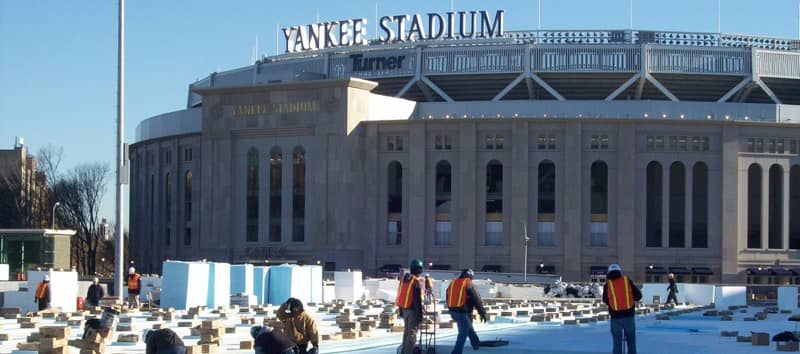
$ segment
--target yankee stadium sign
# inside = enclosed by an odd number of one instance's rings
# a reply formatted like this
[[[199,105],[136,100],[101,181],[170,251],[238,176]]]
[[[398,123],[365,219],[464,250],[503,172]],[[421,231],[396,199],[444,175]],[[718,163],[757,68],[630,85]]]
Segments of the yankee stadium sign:
[[[379,25],[381,34],[377,41],[381,43],[409,42],[421,40],[456,39],[489,38],[498,38],[504,35],[504,10],[497,10],[493,16],[488,11],[470,11],[448,12],[441,14],[435,13],[406,15],[384,16],[380,18]],[[363,18],[326,22],[299,26],[287,27],[282,29],[286,42],[285,52],[289,53],[368,44],[367,37],[367,19]]]

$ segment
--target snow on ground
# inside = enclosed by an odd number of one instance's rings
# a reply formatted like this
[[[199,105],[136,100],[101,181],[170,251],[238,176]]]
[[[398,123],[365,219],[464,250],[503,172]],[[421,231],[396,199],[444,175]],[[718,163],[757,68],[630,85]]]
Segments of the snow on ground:
[[[754,346],[749,343],[738,343],[735,338],[720,336],[721,331],[738,330],[740,334],[749,335],[751,331],[768,332],[771,336],[783,331],[795,329],[795,323],[787,321],[789,314],[769,314],[765,321],[745,322],[743,317],[751,317],[765,308],[748,307],[745,314],[735,310],[732,321],[720,321],[719,317],[704,317],[701,311],[676,316],[669,320],[656,320],[655,315],[638,316],[637,321],[637,337],[639,353],[649,354],[662,353],[724,353],[728,354],[745,353],[772,353],[776,351],[774,342],[767,346]],[[476,324],[476,332],[483,340],[504,339],[510,342],[509,346],[496,348],[480,348],[479,353],[524,353],[581,354],[609,353],[611,349],[611,339],[608,321],[577,325],[566,325],[556,322],[542,324],[530,323],[527,315],[513,318],[499,317],[489,324]],[[384,330],[375,329],[372,337],[352,340],[324,341],[321,346],[321,353],[357,353],[394,354],[401,339],[401,333],[390,333]],[[240,324],[239,314],[232,311],[224,322],[226,327],[235,326],[237,332],[224,335],[220,353],[252,353],[252,350],[239,350],[239,341],[249,339],[249,326]],[[10,334],[10,340],[0,343],[0,353],[34,353],[16,350],[16,344],[24,340],[32,330],[20,329],[15,320],[0,320],[0,331]],[[452,349],[456,334],[456,329],[437,329],[437,353],[449,353]],[[311,311],[312,316],[317,320],[321,334],[337,331],[334,321],[336,315]],[[114,342],[107,346],[106,353],[144,353],[144,343],[129,344]],[[195,344],[200,337],[190,336],[190,328],[179,328],[176,320],[170,323],[170,327],[183,337],[187,345]],[[145,321],[145,314],[135,314],[134,332],[139,334],[152,324]],[[216,317],[209,311],[205,311],[195,323],[199,325],[201,320]],[[72,338],[80,338],[82,328],[72,327]],[[53,319],[44,319],[40,325],[56,324]],[[467,342],[464,353],[474,352]],[[264,317],[255,315],[256,323],[261,323]],[[72,348],[72,353],[78,353],[78,348]]]

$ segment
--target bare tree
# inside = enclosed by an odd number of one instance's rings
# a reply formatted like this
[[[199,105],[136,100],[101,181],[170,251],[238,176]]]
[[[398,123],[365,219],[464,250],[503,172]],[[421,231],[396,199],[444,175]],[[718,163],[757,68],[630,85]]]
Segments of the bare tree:
[[[105,191],[106,183],[110,173],[109,164],[99,163],[92,163],[77,166],[55,184],[53,191],[54,196],[62,203],[59,213],[64,221],[78,232],[72,241],[73,259],[84,274],[94,274],[96,270],[98,249],[105,240],[103,236],[100,215],[101,202]]]

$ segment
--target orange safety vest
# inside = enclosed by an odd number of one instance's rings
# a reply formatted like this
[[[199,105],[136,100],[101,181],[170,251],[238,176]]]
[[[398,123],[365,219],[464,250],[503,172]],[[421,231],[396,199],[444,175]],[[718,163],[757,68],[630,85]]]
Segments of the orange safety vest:
[[[634,298],[633,291],[631,288],[629,279],[626,275],[615,279],[607,280],[608,288],[609,309],[616,311],[622,311],[630,309],[634,307]]]
[[[42,299],[45,297],[45,293],[47,289],[48,285],[48,284],[44,282],[40,282],[40,283],[37,288],[35,295],[36,299]]]
[[[413,293],[415,285],[420,289],[420,300],[422,300],[421,295],[422,297],[422,286],[421,281],[418,276],[413,275],[409,281],[405,281],[401,280],[398,291],[396,300],[396,304],[399,308],[406,309],[411,308],[413,304]]]
[[[134,291],[138,290],[139,286],[138,284],[139,282],[140,276],[137,272],[133,275],[128,277],[128,282],[127,287],[129,291]]]
[[[459,278],[450,282],[450,283],[446,291],[446,300],[448,308],[458,308],[462,307],[466,304],[467,298],[467,289],[471,283],[471,278]]]

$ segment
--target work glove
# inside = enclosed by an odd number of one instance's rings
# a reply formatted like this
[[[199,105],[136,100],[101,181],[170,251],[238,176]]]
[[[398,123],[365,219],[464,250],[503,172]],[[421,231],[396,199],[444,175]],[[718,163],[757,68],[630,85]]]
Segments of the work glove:
[[[485,313],[480,313],[479,315],[482,322],[485,323],[487,322],[487,318]]]
[[[307,351],[308,354],[318,354],[318,347],[314,346],[316,347],[314,347]]]

